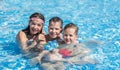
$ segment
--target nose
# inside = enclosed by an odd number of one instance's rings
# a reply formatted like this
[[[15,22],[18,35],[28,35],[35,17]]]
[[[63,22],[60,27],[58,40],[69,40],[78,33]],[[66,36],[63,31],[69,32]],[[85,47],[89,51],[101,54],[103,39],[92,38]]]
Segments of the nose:
[[[66,36],[67,39],[69,39],[69,36]]]
[[[37,28],[39,26],[35,25],[34,28]]]
[[[57,30],[54,29],[51,31],[55,32]]]

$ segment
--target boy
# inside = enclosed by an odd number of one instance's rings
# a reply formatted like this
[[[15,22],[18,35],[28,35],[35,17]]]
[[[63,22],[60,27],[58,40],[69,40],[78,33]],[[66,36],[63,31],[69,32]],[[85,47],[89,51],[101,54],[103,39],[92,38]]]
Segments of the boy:
[[[61,41],[62,33],[61,35],[63,22],[61,18],[57,17],[54,17],[49,20],[48,32],[50,32],[46,35],[46,39],[47,43],[49,41],[57,40],[59,43]]]

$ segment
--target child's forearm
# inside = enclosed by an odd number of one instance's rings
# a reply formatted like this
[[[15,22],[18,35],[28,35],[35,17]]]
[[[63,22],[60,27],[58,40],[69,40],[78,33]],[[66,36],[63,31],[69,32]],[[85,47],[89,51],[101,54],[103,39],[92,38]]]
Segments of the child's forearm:
[[[71,54],[71,56],[75,56],[79,55],[79,57],[82,57],[90,53],[92,51],[88,48],[82,48],[82,47],[78,50],[77,48],[75,52],[74,50]]]
[[[28,51],[32,48],[36,46],[37,42],[36,44],[36,40],[35,42],[34,40],[30,46],[27,46],[26,50],[28,50]]]
[[[22,46],[22,50],[27,52],[32,48],[36,46],[36,42],[32,42],[32,44],[28,46],[25,42],[25,45],[24,43],[20,46]]]
[[[49,51],[45,50],[41,52],[38,56],[39,60],[41,61],[41,60],[45,55],[49,53]]]
[[[70,62],[66,59],[61,59],[57,60],[57,59],[53,61],[58,62]]]
[[[71,57],[79,56],[80,57],[86,56],[88,53],[87,54],[84,50],[83,52],[73,53],[72,52]]]

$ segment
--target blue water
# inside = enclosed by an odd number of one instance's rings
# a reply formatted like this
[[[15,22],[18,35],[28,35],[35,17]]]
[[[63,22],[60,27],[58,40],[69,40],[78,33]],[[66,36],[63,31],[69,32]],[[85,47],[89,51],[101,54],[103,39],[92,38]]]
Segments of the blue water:
[[[118,0],[0,0],[0,69],[3,70],[39,70],[42,68],[38,65],[32,66],[30,66],[27,59],[23,58],[19,48],[16,42],[16,38],[15,40],[16,35],[20,30],[25,28],[28,24],[28,20],[30,15],[35,12],[40,12],[44,14],[45,18],[46,19],[44,28],[47,33],[48,20],[52,17],[54,16],[58,16],[63,19],[64,23],[64,25],[70,22],[72,22],[76,24],[79,28],[79,37],[81,40],[96,39],[101,41],[105,43],[104,44],[100,46],[94,46],[94,53],[90,56],[96,59],[101,63],[97,64],[93,64],[77,65],[72,65],[68,66],[67,70],[120,70],[120,23],[120,1]]]

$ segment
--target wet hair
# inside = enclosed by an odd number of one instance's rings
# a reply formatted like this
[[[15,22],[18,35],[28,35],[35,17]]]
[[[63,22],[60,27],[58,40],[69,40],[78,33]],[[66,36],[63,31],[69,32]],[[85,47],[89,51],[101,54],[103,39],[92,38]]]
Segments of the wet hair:
[[[78,32],[78,28],[74,23],[70,23],[68,24],[64,27],[64,31],[68,28],[74,28],[75,29],[75,33],[77,36]]]
[[[49,25],[53,22],[61,22],[61,26],[60,26],[62,29],[63,25],[63,20],[61,18],[57,17],[54,17],[49,20]]]
[[[41,13],[36,13],[38,12],[34,13],[29,17],[30,19],[34,17],[36,18],[40,18],[41,19],[45,22],[45,18],[44,17]]]
[[[29,19],[33,18],[37,18],[42,19],[45,23],[45,19],[44,16],[40,13],[36,12],[32,14],[29,18]],[[29,37],[30,33],[30,25],[28,25],[28,27],[22,30],[22,31],[26,33],[26,35],[28,35]],[[43,26],[40,32],[35,35],[37,35],[41,33],[42,33],[42,32]],[[32,20],[29,20],[29,24],[30,22]]]

